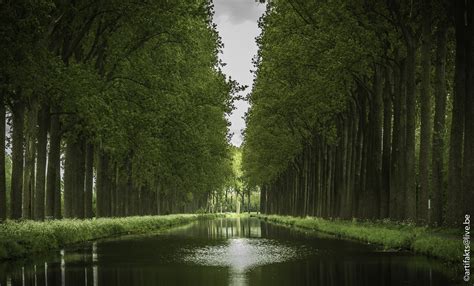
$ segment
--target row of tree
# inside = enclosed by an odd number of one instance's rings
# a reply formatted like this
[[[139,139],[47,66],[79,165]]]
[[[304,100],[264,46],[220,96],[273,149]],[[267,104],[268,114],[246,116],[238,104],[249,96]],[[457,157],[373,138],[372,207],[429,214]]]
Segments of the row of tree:
[[[36,219],[70,217],[119,216],[189,212],[206,207],[210,193],[223,187],[232,175],[231,160],[227,135],[228,123],[224,116],[232,110],[232,94],[240,88],[221,73],[218,55],[222,45],[212,22],[212,5],[208,0],[185,1],[103,1],[9,0],[1,2],[0,49],[2,56],[0,75],[0,144],[9,143],[0,147],[0,219]],[[5,157],[11,154],[12,163],[11,190],[5,190]]]
[[[258,41],[260,49],[255,61],[256,71],[244,145],[243,165],[248,183],[261,186],[261,211],[268,213],[330,217],[409,220],[436,225],[455,225],[462,222],[465,213],[474,213],[474,5],[471,1],[371,1],[323,1],[275,0],[267,2],[267,10],[260,23],[263,32]]]

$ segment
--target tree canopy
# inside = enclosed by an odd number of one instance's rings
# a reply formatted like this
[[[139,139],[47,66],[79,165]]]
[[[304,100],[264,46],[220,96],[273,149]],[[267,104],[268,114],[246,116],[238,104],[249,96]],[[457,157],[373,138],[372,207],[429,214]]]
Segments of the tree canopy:
[[[472,20],[462,23],[463,19],[472,19],[472,4],[444,1],[327,1],[267,0],[267,9],[260,21],[262,33],[258,40],[259,52],[255,60],[256,69],[253,90],[249,97],[252,106],[246,117],[247,124],[243,152],[243,166],[247,182],[262,187],[262,211],[272,213],[342,217],[409,219],[421,223],[444,224],[453,225],[463,219],[462,214],[472,211],[473,192],[471,187],[473,138],[469,134],[473,131],[470,118],[473,113],[471,82],[472,73]]]
[[[3,1],[1,5],[2,69],[0,74],[3,103],[11,120],[13,170],[12,175],[11,218],[42,218],[48,216],[84,217],[92,215],[92,185],[97,202],[96,215],[109,216],[190,211],[205,207],[209,193],[224,186],[231,171],[229,166],[230,152],[227,136],[228,123],[225,115],[232,111],[233,94],[240,86],[222,73],[218,57],[222,44],[212,21],[213,9],[210,1],[75,1],[71,2],[43,0],[39,1]],[[64,168],[64,211],[61,211],[61,163]]]

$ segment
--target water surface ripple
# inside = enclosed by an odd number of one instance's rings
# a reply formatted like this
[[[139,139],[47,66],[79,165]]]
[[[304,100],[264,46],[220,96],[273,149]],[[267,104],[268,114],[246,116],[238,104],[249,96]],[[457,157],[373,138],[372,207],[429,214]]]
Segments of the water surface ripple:
[[[319,233],[308,232],[272,225],[255,218],[225,218],[212,220],[202,220],[189,225],[158,233],[139,236],[128,236],[90,243],[77,247],[65,249],[59,252],[30,259],[26,261],[6,262],[0,264],[0,285],[43,286],[98,286],[193,285],[212,286],[216,285],[251,286],[310,285],[343,286],[364,285],[368,286],[421,285],[441,286],[458,285],[445,265],[439,261],[405,252],[382,252],[374,246],[337,238]]]

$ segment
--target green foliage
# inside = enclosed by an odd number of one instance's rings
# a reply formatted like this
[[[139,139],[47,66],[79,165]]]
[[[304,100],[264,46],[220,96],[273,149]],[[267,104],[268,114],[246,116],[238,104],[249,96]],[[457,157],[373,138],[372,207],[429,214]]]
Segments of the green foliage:
[[[211,21],[213,12],[211,2],[207,0],[189,1],[117,1],[111,0],[96,2],[77,1],[71,2],[37,1],[9,1],[2,4],[0,35],[3,39],[0,48],[4,60],[0,77],[0,86],[8,95],[7,104],[17,100],[24,101],[29,109],[34,104],[52,106],[60,113],[63,137],[94,143],[97,152],[109,154],[113,162],[121,167],[125,161],[131,162],[131,177],[136,188],[159,182],[164,194],[175,193],[177,200],[185,199],[192,193],[195,199],[205,196],[208,192],[221,189],[232,174],[229,167],[230,151],[227,136],[228,123],[226,116],[232,109],[232,93],[239,89],[237,83],[227,78],[221,71],[217,56],[223,46]]]
[[[365,221],[329,220],[313,217],[299,218],[286,216],[270,215],[258,215],[262,218],[274,223],[281,224],[319,231],[340,236],[346,238],[359,240],[368,243],[372,243],[380,245],[386,250],[396,250],[407,249],[415,252],[442,259],[449,262],[457,262],[461,260],[463,247],[462,241],[454,237],[445,235],[445,232],[438,232],[422,227],[418,227],[411,224],[399,223],[386,220],[380,221]]]
[[[336,144],[336,119],[346,110],[351,98],[351,92],[355,90],[357,80],[371,75],[371,60],[380,50],[374,31],[365,28],[366,23],[354,15],[353,7],[349,7],[348,3],[329,1],[291,3],[287,1],[270,1],[267,5],[267,11],[259,23],[263,33],[257,40],[259,47],[259,53],[255,62],[256,69],[253,90],[249,98],[252,106],[246,118],[247,124],[243,152],[243,166],[247,179],[251,185],[260,185],[272,182],[292,163],[303,147],[314,134],[324,136],[329,143]]]
[[[19,222],[8,221],[0,225],[0,260],[16,258],[28,256],[37,253],[60,248],[69,245],[98,239],[126,234],[138,234],[161,230],[175,226],[189,223],[199,218],[203,218],[203,215],[192,215],[184,214],[180,215],[156,216],[150,216],[119,218],[105,218],[86,220],[58,220],[42,222],[25,221]],[[213,217],[209,215],[204,215],[206,217]]]

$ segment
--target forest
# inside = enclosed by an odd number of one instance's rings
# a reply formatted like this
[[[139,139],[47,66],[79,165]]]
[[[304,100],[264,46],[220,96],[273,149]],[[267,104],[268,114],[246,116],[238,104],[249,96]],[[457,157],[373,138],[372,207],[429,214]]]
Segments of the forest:
[[[222,73],[218,57],[222,44],[212,21],[212,4],[208,1],[84,1],[22,0],[18,1],[1,1],[0,48],[1,59],[0,84],[0,219],[31,219],[113,217],[154,214],[187,213],[208,209],[208,202],[232,182],[232,153],[227,134],[229,122],[226,117],[233,109],[234,94],[242,87]]]
[[[260,51],[254,59],[255,79],[249,99],[252,106],[246,118],[247,123],[243,153],[244,176],[249,185],[261,187],[261,213],[330,218],[388,219],[398,221],[410,221],[421,225],[444,226],[460,226],[467,214],[474,214],[474,1],[405,1],[331,1],[267,0],[267,9],[259,24],[263,34],[257,39]]]
[[[451,286],[471,283],[471,236],[474,211],[474,0],[209,0],[0,0],[0,285],[22,286],[197,285],[283,285],[377,286],[410,285]]]

